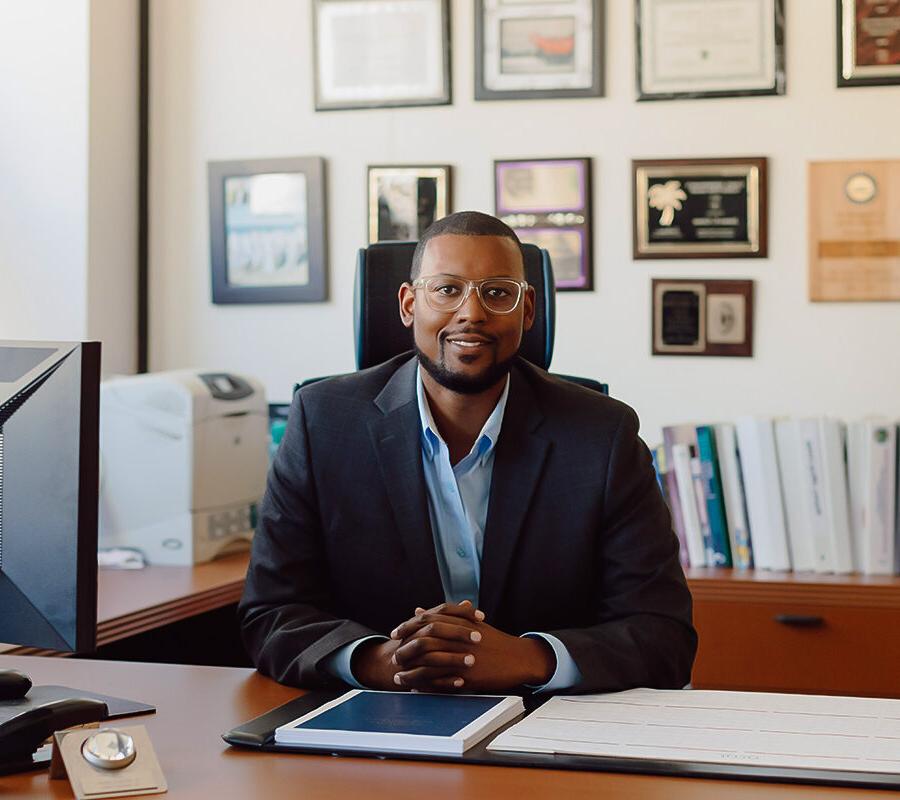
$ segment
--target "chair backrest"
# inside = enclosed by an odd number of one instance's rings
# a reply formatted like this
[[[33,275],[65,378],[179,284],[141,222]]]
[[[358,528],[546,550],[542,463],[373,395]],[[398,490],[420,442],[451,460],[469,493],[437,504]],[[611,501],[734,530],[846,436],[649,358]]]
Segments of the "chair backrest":
[[[359,250],[354,297],[354,328],[357,370],[379,364],[413,347],[411,331],[404,327],[399,317],[397,295],[401,284],[408,280],[416,242],[380,242]],[[530,244],[524,244],[526,279],[536,292],[535,323],[523,338],[520,355],[543,369],[549,368],[553,352],[555,324],[555,290],[548,252]]]

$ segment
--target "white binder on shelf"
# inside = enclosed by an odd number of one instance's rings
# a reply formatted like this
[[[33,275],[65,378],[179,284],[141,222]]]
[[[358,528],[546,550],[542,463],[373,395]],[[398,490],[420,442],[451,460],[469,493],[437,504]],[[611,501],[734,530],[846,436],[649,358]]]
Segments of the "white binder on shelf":
[[[793,568],[797,571],[815,571],[816,557],[813,523],[813,515],[810,507],[811,501],[811,489],[808,471],[805,467],[803,455],[803,443],[800,430],[800,423],[796,420],[778,420],[775,424],[775,432],[779,465]]]
[[[819,417],[800,420],[800,429],[805,460],[804,465],[810,480],[810,504],[816,556],[816,572],[845,574],[853,572],[854,567],[849,518],[843,424],[836,420]]]
[[[791,569],[780,477],[772,419],[760,417],[740,417],[736,423],[737,437],[751,532],[753,537],[753,548],[755,565],[758,569],[783,570]]]
[[[673,467],[675,471],[679,498],[681,503],[683,520],[688,548],[689,563],[691,567],[703,567],[707,563],[697,500],[693,482],[691,467],[691,450],[688,444],[673,444],[672,450]]]
[[[885,420],[871,419],[848,424],[847,432],[848,482],[849,493],[851,528],[856,564],[861,572],[872,575],[891,575],[894,570],[897,496],[896,498],[897,427]]]

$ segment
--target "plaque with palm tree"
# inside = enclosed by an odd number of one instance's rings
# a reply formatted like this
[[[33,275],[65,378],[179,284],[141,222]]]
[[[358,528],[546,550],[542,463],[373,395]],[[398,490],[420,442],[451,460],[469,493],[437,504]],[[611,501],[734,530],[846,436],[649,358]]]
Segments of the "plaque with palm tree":
[[[634,220],[633,255],[635,259],[658,258],[758,258],[767,256],[767,159],[763,157],[734,158],[641,160],[633,161]]]

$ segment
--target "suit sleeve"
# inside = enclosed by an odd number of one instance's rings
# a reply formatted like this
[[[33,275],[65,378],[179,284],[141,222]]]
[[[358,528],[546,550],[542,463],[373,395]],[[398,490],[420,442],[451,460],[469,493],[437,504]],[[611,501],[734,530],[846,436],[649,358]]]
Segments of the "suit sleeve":
[[[311,465],[309,436],[301,392],[297,392],[293,400],[286,432],[270,470],[255,536],[243,596],[238,606],[238,618],[244,645],[258,670],[280,682],[303,687],[340,686],[341,682],[324,665],[327,657],[347,644],[378,632],[332,613],[335,605],[331,589],[313,471]]]
[[[692,624],[692,599],[678,557],[678,542],[671,525],[671,519],[655,478],[650,453],[638,435],[638,418],[631,409],[626,409],[611,441],[602,516],[597,533],[595,564],[597,587],[597,625],[550,632],[564,643],[581,673],[581,679],[568,691],[581,693],[625,690],[634,687],[683,688],[689,682],[698,639]]]

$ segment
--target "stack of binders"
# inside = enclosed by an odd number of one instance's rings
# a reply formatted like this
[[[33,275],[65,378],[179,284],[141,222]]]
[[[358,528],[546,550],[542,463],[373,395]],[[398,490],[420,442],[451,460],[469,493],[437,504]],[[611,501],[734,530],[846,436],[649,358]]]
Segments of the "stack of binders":
[[[879,418],[846,424],[827,417],[776,420],[764,417],[741,417],[733,424],[667,426],[663,429],[664,443],[653,451],[661,490],[670,508],[684,566],[729,567],[848,574],[856,571],[871,575],[900,574],[900,514],[898,510],[900,478],[897,424]]]

